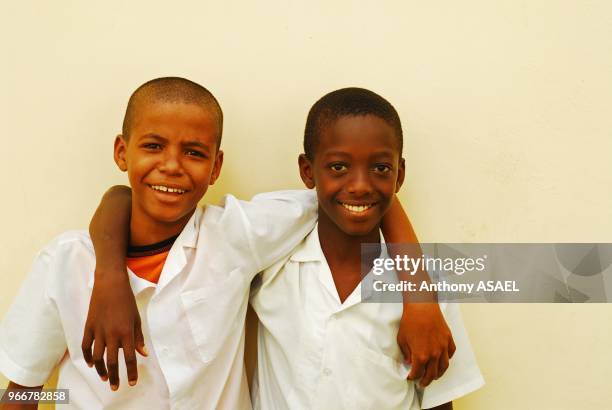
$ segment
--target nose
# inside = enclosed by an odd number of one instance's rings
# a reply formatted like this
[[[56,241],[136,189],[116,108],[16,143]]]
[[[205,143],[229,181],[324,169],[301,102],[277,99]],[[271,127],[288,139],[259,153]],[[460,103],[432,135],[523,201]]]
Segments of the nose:
[[[159,171],[166,174],[171,175],[179,175],[183,173],[183,171],[180,154],[179,150],[171,148],[165,150],[164,155],[160,164],[159,165]]]
[[[362,196],[370,194],[373,190],[369,176],[368,170],[364,170],[354,169],[351,174],[350,178],[346,187],[347,192],[353,195],[358,196]]]

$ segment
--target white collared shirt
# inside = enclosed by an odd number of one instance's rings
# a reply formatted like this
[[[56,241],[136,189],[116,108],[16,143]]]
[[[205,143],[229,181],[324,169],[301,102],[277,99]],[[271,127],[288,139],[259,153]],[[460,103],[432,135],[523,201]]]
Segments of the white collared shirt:
[[[196,211],[171,248],[157,286],[130,273],[130,284],[136,296],[149,357],[138,357],[138,385],[128,388],[124,361],[119,354],[121,384],[118,392],[113,392],[84,361],[80,348],[93,282],[95,256],[89,236],[84,232],[68,232],[58,237],[39,253],[16,299],[0,326],[0,371],[10,380],[25,386],[43,385],[56,365],[60,366],[59,388],[69,388],[71,407],[89,409],[115,408],[122,409],[247,409],[251,407],[244,367],[244,324],[251,279],[261,270],[292,250],[314,226],[316,218],[316,197],[313,191],[288,191],[258,195],[250,202],[244,202],[228,195],[221,206],[211,206]]]
[[[452,333],[457,349],[445,374],[422,391],[417,390],[414,382],[408,381],[409,367],[403,364],[403,357],[396,340],[403,308],[401,303],[361,303],[361,282],[342,304],[320,245],[316,228],[289,257],[266,270],[254,287],[250,300],[260,320],[258,331],[258,369],[252,393],[254,409],[417,409],[434,407],[453,400],[478,388],[484,384],[456,305],[440,303],[441,308]]]

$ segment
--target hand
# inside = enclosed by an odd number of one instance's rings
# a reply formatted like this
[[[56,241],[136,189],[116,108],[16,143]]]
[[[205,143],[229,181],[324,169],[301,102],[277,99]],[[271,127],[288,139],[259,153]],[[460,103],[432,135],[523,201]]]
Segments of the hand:
[[[95,366],[98,373],[103,381],[109,380],[111,388],[114,392],[119,386],[118,363],[118,350],[122,347],[127,370],[128,383],[131,387],[136,384],[138,376],[135,350],[143,356],[148,356],[141,328],[141,322],[134,296],[130,287],[127,272],[120,275],[101,275],[96,272],[95,280],[90,302],[87,320],[85,326],[82,347],[83,356],[89,367]],[[107,362],[105,367],[104,358],[105,348],[107,352],[106,358]],[[93,356],[90,349],[95,340]]]
[[[450,330],[437,303],[410,303],[405,304],[397,338],[398,344],[404,355],[406,362],[412,366],[408,379],[412,380],[421,379],[419,383],[421,387],[427,386],[434,380],[442,376],[448,367],[449,361],[456,349]]]

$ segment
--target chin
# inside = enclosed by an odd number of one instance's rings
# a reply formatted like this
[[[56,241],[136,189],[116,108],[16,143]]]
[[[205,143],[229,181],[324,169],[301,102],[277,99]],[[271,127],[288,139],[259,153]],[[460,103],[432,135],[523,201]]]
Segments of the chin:
[[[342,224],[337,224],[344,233],[351,236],[366,236],[374,231],[379,229],[379,225],[370,223],[366,224],[366,223],[361,224],[351,223],[340,223]]]

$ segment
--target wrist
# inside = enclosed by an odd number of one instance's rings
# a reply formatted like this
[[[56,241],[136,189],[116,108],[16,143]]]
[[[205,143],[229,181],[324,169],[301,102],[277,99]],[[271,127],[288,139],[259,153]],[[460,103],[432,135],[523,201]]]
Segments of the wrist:
[[[422,302],[424,303],[404,301],[402,315],[402,319],[407,316],[414,316],[415,312],[419,312],[421,313],[426,311],[433,312],[439,312],[441,315],[441,311],[439,305],[435,302],[428,303]]]
[[[113,282],[122,283],[128,281],[128,275],[127,268],[125,264],[118,266],[108,266],[97,268],[95,269],[94,276],[95,281]]]

